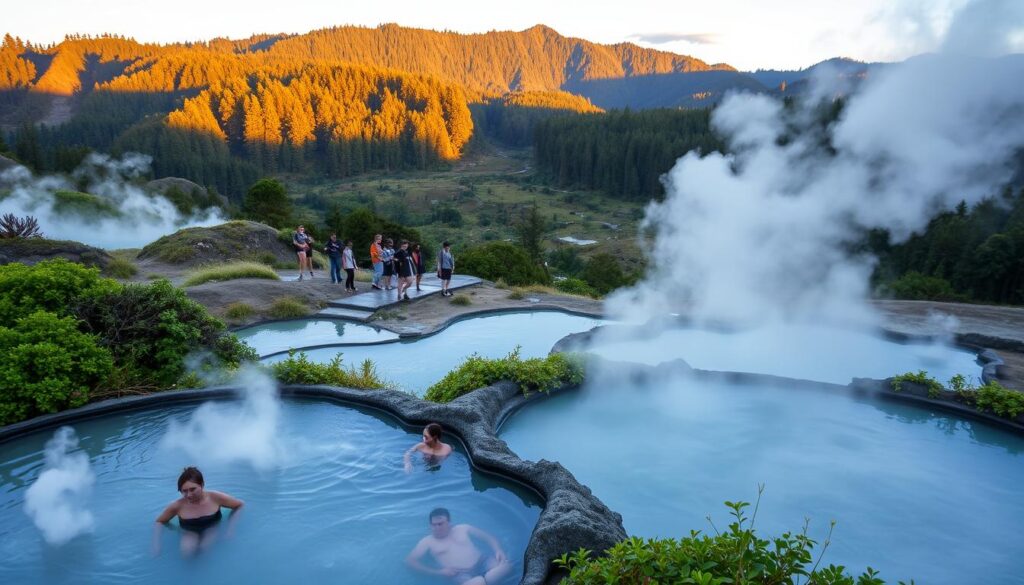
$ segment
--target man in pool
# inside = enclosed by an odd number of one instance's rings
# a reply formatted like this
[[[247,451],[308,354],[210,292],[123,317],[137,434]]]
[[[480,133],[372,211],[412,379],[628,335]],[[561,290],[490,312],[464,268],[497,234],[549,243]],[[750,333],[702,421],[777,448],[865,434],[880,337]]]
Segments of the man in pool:
[[[452,450],[451,446],[441,441],[442,431],[441,425],[437,423],[430,423],[425,428],[422,436],[423,440],[408,449],[404,456],[404,468],[407,473],[411,472],[413,468],[412,461],[412,456],[414,452],[421,452],[429,465],[437,465],[451,454]]]
[[[429,515],[431,534],[421,539],[407,557],[407,563],[414,569],[423,573],[448,577],[457,585],[486,585],[496,583],[511,572],[511,566],[497,539],[487,532],[468,524],[450,525],[450,512],[444,508],[435,508]],[[483,555],[470,537],[475,537],[487,543],[493,551],[492,557]],[[429,551],[440,568],[434,568],[423,564],[420,560]]]

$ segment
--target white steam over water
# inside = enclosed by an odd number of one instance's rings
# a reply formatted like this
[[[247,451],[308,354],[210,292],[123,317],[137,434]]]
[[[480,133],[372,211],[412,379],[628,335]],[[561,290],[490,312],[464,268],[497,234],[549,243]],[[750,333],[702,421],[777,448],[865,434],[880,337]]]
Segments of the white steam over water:
[[[185,421],[172,420],[161,444],[162,448],[184,451],[195,464],[244,462],[257,469],[268,469],[282,462],[283,451],[279,439],[279,431],[281,404],[277,395],[276,382],[255,367],[244,368],[231,383],[241,389],[242,402],[207,402],[202,405]]]
[[[37,218],[44,236],[51,239],[72,240],[107,249],[142,247],[160,237],[186,227],[218,225],[226,220],[215,207],[185,218],[166,197],[145,192],[134,180],[147,174],[152,158],[145,155],[129,153],[120,160],[92,152],[70,178],[55,175],[36,177],[25,167],[14,167],[0,174],[0,190],[9,190],[11,194],[0,202],[0,211],[20,216],[31,215]],[[72,207],[61,208],[55,195],[59,191],[79,191],[83,183],[85,192],[95,196],[115,210],[117,215],[83,212]]]
[[[50,545],[62,545],[78,535],[92,530],[94,523],[93,515],[86,507],[86,500],[95,481],[88,457],[84,452],[71,453],[78,448],[78,438],[71,427],[61,427],[47,443],[45,453],[45,468],[38,478],[28,489],[25,496],[25,510]]]
[[[701,319],[749,324],[784,321],[816,321],[825,317],[864,325],[874,322],[866,300],[874,258],[851,255],[846,248],[870,228],[888,228],[896,242],[925,227],[931,217],[964,201],[969,205],[996,193],[1012,176],[1012,160],[1024,143],[1024,54],[992,58],[945,52],[874,70],[858,91],[850,97],[840,118],[826,129],[816,122],[819,102],[804,103],[787,110],[779,100],[763,95],[735,94],[724,100],[713,115],[713,125],[727,139],[732,155],[688,153],[666,176],[667,199],[648,208],[646,223],[657,230],[648,278],[634,289],[619,294],[607,303],[611,313],[621,318],[641,321],[675,312]],[[1003,1],[970,2],[950,28],[949,51],[984,37],[985,54],[1011,43],[1002,36],[1024,29],[1024,11]],[[830,97],[832,88],[820,87],[813,94]],[[1000,15],[1017,21],[996,21]]]

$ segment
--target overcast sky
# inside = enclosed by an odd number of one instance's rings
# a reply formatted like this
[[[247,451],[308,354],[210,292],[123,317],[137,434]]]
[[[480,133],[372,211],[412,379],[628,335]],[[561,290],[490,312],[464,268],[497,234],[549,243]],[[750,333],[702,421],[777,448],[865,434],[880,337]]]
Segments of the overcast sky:
[[[954,12],[970,0],[621,0],[617,2],[564,0],[388,0],[384,1],[306,0],[180,0],[156,3],[149,0],[35,0],[5,5],[0,30],[40,44],[60,40],[68,33],[116,33],[144,41],[166,42],[209,39],[220,36],[239,38],[262,32],[300,33],[329,26],[350,24],[373,26],[391,21],[405,26],[458,31],[521,30],[542,22],[563,34],[602,43],[634,42],[643,46],[691,55],[711,63],[724,62],[746,71],[758,68],[802,68],[835,55],[870,61],[892,61],[935,49]],[[1024,52],[1024,27],[1013,48]]]

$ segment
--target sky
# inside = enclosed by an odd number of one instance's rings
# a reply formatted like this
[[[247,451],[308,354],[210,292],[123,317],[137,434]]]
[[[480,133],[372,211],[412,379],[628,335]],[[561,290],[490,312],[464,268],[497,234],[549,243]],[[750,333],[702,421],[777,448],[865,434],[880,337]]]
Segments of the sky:
[[[766,69],[799,69],[838,55],[865,61],[893,61],[935,50],[955,11],[970,0],[621,0],[617,2],[565,0],[501,0],[390,0],[383,2],[332,0],[178,0],[174,2],[152,2],[148,0],[38,0],[13,3],[5,8],[0,30],[37,43],[59,42],[68,33],[98,34],[107,32],[152,42],[197,41],[217,37],[244,38],[256,33],[301,33],[321,28],[348,24],[370,26],[391,22],[405,26],[472,33],[494,30],[522,30],[542,23],[565,35],[602,43],[633,42],[644,46],[697,57],[710,63],[727,63],[741,70]],[[1024,24],[1014,47],[1024,53]]]

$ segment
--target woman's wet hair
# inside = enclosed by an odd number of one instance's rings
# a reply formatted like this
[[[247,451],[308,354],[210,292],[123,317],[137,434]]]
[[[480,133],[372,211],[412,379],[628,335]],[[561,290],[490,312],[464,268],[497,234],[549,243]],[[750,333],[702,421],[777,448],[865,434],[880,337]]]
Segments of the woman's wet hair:
[[[440,424],[436,423],[431,423],[425,426],[425,430],[430,437],[440,440],[442,432],[442,428]]]
[[[177,484],[178,489],[180,492],[184,483],[191,481],[201,486],[204,486],[204,479],[200,470],[192,465],[184,468],[178,479]]]

